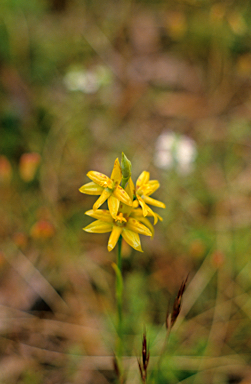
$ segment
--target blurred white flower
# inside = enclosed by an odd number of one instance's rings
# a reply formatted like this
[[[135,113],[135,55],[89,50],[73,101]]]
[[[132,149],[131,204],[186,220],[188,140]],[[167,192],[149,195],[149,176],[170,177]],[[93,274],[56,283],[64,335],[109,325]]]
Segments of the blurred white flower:
[[[156,166],[165,169],[176,168],[178,172],[185,173],[189,173],[193,169],[193,165],[197,154],[196,143],[192,139],[187,136],[183,135],[179,135],[173,132],[163,132],[158,138],[156,144],[156,150],[154,160]]]
[[[90,70],[86,70],[83,68],[77,68],[77,67],[69,69],[64,78],[64,83],[67,89],[71,91],[81,91],[88,94],[96,93],[100,87],[109,84],[111,81],[111,74],[108,68],[102,66],[98,66]]]

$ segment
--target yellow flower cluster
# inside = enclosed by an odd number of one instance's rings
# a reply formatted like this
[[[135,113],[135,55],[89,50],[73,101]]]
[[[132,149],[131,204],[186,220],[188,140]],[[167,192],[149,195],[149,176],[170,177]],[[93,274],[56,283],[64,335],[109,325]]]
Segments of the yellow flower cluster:
[[[146,216],[153,216],[155,225],[159,219],[162,220],[160,216],[152,211],[148,204],[158,207],[165,208],[165,204],[149,196],[159,188],[159,182],[156,180],[150,180],[150,175],[148,171],[143,171],[136,181],[136,187],[129,175],[125,189],[120,184],[124,176],[118,159],[116,158],[112,172],[110,177],[95,171],[88,172],[87,175],[92,181],[82,186],[79,190],[82,193],[93,195],[100,195],[94,205],[92,210],[88,210],[85,214],[96,219],[98,219],[83,229],[88,232],[95,233],[102,233],[111,232],[108,242],[108,251],[111,251],[116,245],[120,236],[133,248],[142,252],[139,234],[149,236],[153,236],[154,230],[152,225]],[[108,210],[98,208],[107,200],[108,204]]]

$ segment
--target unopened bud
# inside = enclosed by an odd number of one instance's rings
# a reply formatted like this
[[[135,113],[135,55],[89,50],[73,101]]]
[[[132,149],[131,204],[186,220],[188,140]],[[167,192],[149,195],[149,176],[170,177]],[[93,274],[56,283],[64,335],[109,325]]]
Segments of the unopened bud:
[[[131,163],[124,153],[122,152],[121,164],[122,176],[122,183],[125,187],[125,185],[128,181],[131,176],[131,170],[132,166]]]

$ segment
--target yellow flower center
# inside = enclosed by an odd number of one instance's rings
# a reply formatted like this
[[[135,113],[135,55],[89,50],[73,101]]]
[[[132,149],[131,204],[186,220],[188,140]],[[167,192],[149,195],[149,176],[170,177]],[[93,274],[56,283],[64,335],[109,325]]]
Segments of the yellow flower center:
[[[123,213],[119,213],[116,218],[115,221],[114,219],[116,225],[121,227],[125,225],[127,222],[126,218],[123,215]]]

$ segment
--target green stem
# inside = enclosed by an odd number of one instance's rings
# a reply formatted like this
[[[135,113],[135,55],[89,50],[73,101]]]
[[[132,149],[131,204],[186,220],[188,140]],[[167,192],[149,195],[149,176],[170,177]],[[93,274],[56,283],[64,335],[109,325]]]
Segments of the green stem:
[[[118,361],[121,370],[121,361],[123,353],[123,318],[122,314],[123,298],[123,286],[122,263],[122,236],[120,235],[117,245],[118,245],[117,260],[117,266],[118,270],[116,274],[116,288],[117,310],[117,336],[118,334],[117,343],[117,350],[116,350]],[[126,188],[125,187],[127,180],[123,178],[121,184],[122,188]]]
[[[116,287],[117,307],[117,323],[118,321],[117,328],[118,337],[117,344],[117,355],[119,362],[120,362],[122,355],[122,345],[123,347],[122,338],[122,310],[122,306],[123,296],[122,298],[123,292],[123,284],[121,284],[122,272],[122,260],[121,256],[122,242],[122,236],[120,236],[118,242],[117,264],[120,273],[120,277],[117,273],[116,282]]]

